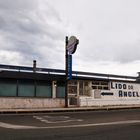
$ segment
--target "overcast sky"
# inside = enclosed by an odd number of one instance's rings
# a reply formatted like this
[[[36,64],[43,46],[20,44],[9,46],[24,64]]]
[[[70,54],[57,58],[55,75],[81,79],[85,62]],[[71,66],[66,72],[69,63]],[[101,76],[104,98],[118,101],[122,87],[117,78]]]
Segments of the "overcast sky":
[[[0,0],[0,64],[8,64],[17,65],[32,66],[32,61],[36,58],[38,67],[54,68],[61,69],[65,69],[65,36],[75,35],[79,40],[79,44],[76,52],[73,56],[73,70],[102,73],[128,75],[137,75],[137,72],[140,71],[140,1],[138,0],[13,0]]]

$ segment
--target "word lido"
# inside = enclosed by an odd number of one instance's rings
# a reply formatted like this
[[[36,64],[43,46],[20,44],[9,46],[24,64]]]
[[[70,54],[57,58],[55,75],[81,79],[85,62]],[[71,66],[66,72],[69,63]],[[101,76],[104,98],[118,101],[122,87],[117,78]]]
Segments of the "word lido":
[[[124,83],[115,83],[111,82],[111,89],[113,89],[117,91],[118,91],[118,96],[121,97],[140,97],[139,92],[135,90],[133,85]]]

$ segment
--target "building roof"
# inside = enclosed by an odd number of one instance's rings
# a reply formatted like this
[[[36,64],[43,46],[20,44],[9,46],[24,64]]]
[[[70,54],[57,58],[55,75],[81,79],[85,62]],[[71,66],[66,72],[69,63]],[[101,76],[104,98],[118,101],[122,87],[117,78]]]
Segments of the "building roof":
[[[35,72],[33,68],[33,67],[18,66],[10,65],[4,65],[0,64],[0,78],[4,78],[21,79],[28,79],[45,80],[60,80],[64,81],[65,79],[65,70],[56,69],[40,68],[36,68]],[[72,74],[73,79],[91,80],[95,80],[112,81],[118,81],[135,82],[139,82],[139,77],[129,76],[120,75],[108,74],[95,73],[89,72],[73,71]]]

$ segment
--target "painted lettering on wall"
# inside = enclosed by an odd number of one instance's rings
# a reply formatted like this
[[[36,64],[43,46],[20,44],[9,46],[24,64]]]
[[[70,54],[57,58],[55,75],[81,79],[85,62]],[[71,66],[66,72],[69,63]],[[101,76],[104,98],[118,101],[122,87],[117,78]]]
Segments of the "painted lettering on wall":
[[[140,95],[138,91],[136,90],[138,89],[135,89],[133,84],[125,83],[121,83],[111,82],[111,89],[113,89],[117,91],[118,91],[118,97],[140,97]]]

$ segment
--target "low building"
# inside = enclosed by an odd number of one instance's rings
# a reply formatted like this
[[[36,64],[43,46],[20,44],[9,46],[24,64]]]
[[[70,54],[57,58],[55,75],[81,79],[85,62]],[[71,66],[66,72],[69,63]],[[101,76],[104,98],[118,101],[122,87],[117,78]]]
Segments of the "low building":
[[[65,107],[65,71],[56,69],[37,68],[35,69],[31,67],[14,66],[8,65],[0,65],[0,109],[11,109],[38,108],[44,108],[61,107]],[[107,74],[94,73],[73,71],[72,80],[68,80],[68,106],[75,106],[80,107],[87,106],[85,107],[94,106],[117,105],[140,105],[140,74],[138,77],[130,76],[126,76]]]

